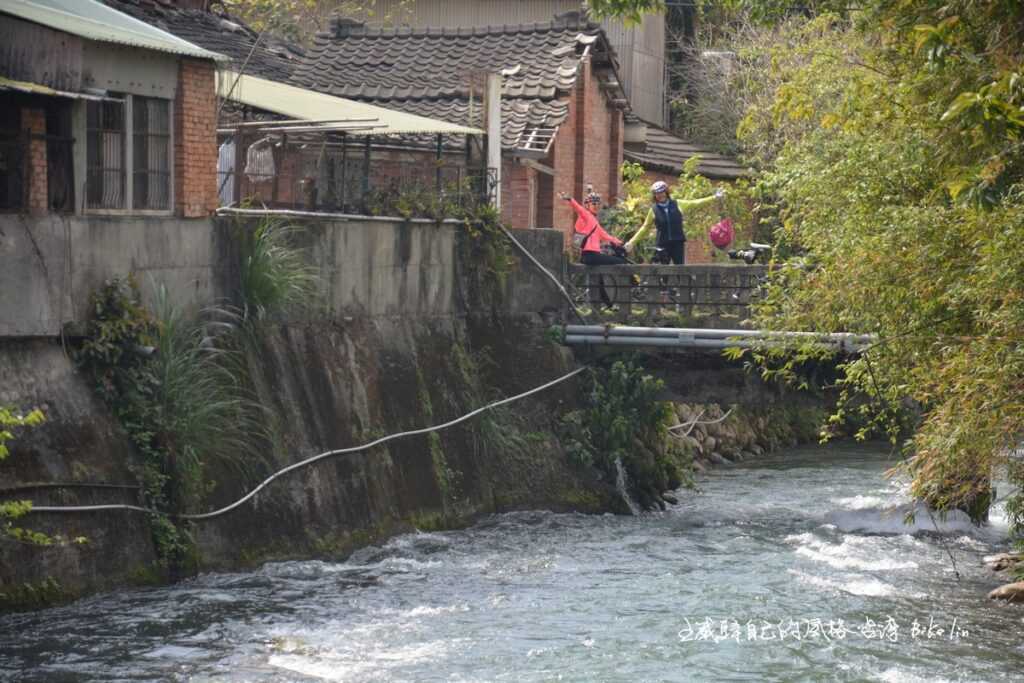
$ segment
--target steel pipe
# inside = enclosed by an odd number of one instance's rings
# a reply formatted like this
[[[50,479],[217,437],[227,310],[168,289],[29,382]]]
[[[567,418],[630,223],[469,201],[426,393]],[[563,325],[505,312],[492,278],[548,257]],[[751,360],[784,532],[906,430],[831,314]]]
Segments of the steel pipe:
[[[691,328],[639,327],[604,325],[565,325],[566,335],[592,335],[622,337],[656,337],[677,338],[681,336],[699,339],[720,339],[737,338],[760,339],[815,339],[825,342],[864,344],[872,343],[877,340],[875,335],[868,335],[849,333],[828,333],[752,330]]]
[[[685,348],[724,349],[729,348],[782,348],[788,345],[792,339],[769,336],[749,336],[739,339],[724,336],[709,338],[694,335],[687,332],[673,336],[662,335],[565,334],[565,345],[576,345],[647,346]],[[814,345],[848,351],[858,351],[867,345],[844,338],[826,338],[811,340]]]

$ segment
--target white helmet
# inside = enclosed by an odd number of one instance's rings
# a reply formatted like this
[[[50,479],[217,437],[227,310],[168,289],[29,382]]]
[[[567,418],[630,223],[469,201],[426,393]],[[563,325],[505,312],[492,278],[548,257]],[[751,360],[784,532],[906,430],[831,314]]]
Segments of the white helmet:
[[[667,193],[669,188],[666,182],[659,180],[652,184],[651,189],[651,193],[659,193],[663,192]]]

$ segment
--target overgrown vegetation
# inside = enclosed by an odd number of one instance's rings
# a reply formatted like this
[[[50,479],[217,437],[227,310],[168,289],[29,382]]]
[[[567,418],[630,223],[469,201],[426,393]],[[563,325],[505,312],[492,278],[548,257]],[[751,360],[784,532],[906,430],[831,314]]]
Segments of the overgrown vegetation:
[[[711,256],[713,262],[729,263],[728,254],[724,251],[713,247],[708,236],[709,228],[724,217],[728,216],[732,219],[737,232],[736,243],[752,234],[754,222],[750,198],[750,183],[742,179],[730,184],[725,197],[721,200],[706,205],[684,210],[684,228],[688,240],[700,242]],[[620,199],[615,206],[602,213],[602,225],[619,238],[628,240],[643,223],[652,205],[650,182],[644,179],[645,170],[640,164],[627,162],[622,165],[623,186]],[[677,182],[670,187],[671,196],[680,199],[691,199],[705,197],[714,193],[716,188],[712,181],[696,172],[701,159],[695,156],[687,160]],[[652,228],[637,247],[642,249],[655,243],[656,233]]]
[[[1024,238],[1024,114],[1024,6],[1017,2],[956,0],[871,0],[849,14],[814,14],[830,3],[815,3],[803,18],[786,17],[776,2],[742,2],[754,21],[767,21],[775,37],[760,61],[765,86],[748,99],[738,138],[748,162],[764,171],[756,193],[762,218],[774,230],[776,267],[765,305],[758,310],[757,326],[792,330],[874,332],[884,341],[846,363],[840,384],[849,400],[840,410],[859,413],[866,424],[860,435],[886,434],[905,451],[914,494],[940,509],[960,508],[976,512],[989,498],[989,478],[997,466],[1008,463],[1013,479],[1020,483],[1020,465],[1006,458],[1024,432],[1024,266],[1015,253]],[[808,349],[787,359],[767,352],[759,358],[767,372],[783,374],[815,352]],[[1016,497],[1008,506],[1015,529],[1022,529],[1024,506]]]
[[[316,291],[316,270],[308,264],[305,254],[294,245],[303,228],[266,216],[251,229],[245,220],[238,220],[234,233],[240,246],[240,292],[243,318],[248,321],[259,322],[276,313],[287,310],[299,310],[308,308],[314,299]]]
[[[571,457],[582,466],[594,468],[606,483],[615,485],[620,464],[626,471],[629,492],[645,510],[655,507],[661,499],[661,493],[677,488],[690,480],[690,456],[676,440],[668,437],[667,428],[674,416],[669,403],[656,399],[664,384],[645,372],[634,360],[615,360],[609,367],[594,369],[591,374],[591,388],[581,409],[570,412],[562,418],[561,439]]]
[[[14,521],[28,514],[32,506],[31,502],[26,500],[0,502],[0,534],[7,539],[32,545],[51,545],[56,540],[49,535],[14,525]],[[15,412],[9,407],[0,406],[0,462],[11,454],[6,443],[15,438],[15,429],[38,426],[46,420],[43,413],[36,408],[23,415]]]
[[[175,515],[198,508],[209,486],[203,472],[213,463],[227,464],[245,473],[263,434],[258,407],[248,398],[244,383],[244,365],[234,346],[235,317],[223,309],[206,310],[203,321],[187,321],[181,310],[170,302],[163,286],[155,288],[156,315],[149,313],[141,302],[137,284],[130,278],[109,280],[92,298],[93,315],[76,358],[132,440],[141,458],[137,469],[147,506],[153,509],[151,524],[159,558],[174,570],[188,562],[192,546],[188,526],[174,523]]]

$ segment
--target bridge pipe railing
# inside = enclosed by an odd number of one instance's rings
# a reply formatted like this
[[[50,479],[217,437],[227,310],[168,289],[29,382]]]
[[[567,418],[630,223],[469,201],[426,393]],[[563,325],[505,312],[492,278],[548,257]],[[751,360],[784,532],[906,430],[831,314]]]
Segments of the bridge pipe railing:
[[[846,352],[857,352],[877,341],[877,336],[848,333],[826,333],[756,330],[733,330],[692,328],[637,327],[604,325],[567,325],[563,327],[566,345],[656,346],[665,347],[722,349],[733,347],[745,348],[790,346],[797,343],[809,343],[837,349]]]

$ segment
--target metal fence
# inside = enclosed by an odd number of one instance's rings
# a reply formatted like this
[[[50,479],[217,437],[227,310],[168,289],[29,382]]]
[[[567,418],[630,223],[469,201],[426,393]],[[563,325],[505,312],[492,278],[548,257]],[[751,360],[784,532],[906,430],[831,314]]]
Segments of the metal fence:
[[[760,298],[767,273],[767,266],[660,265],[634,265],[590,266],[570,264],[567,270],[569,288],[577,304],[618,322],[643,322],[668,314],[687,317],[700,316],[726,316],[743,319],[749,316],[749,306]]]
[[[242,132],[224,128],[218,163],[218,185],[222,205],[247,205],[329,212],[435,218],[470,214],[479,206],[492,203],[497,177],[497,169],[485,169],[477,151],[474,155],[468,143],[449,140],[449,136],[440,136],[429,143],[415,136],[377,137],[356,141],[338,135],[290,134],[260,131],[254,124]]]

